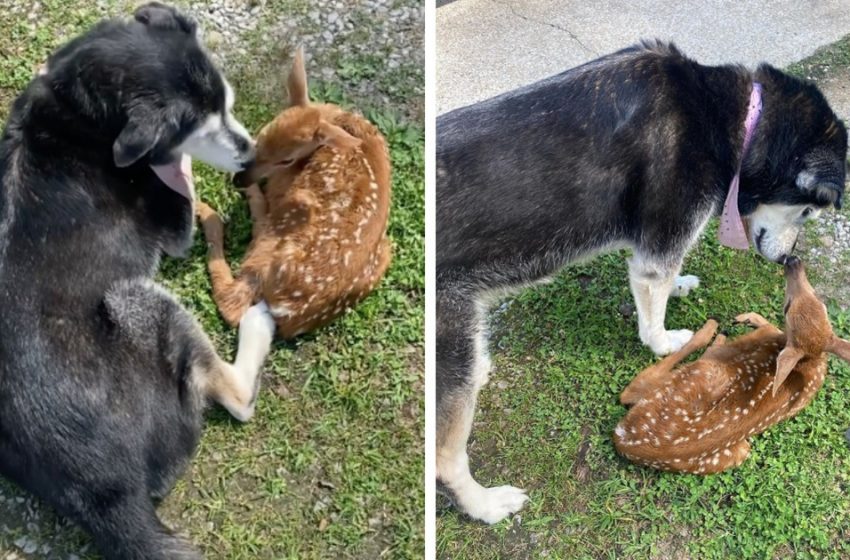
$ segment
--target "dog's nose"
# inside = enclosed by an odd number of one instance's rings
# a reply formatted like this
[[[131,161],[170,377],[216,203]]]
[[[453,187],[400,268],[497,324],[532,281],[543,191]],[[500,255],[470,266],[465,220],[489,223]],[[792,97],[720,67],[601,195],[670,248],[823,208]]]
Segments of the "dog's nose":
[[[254,165],[255,161],[253,154],[251,157],[245,160],[242,164],[242,172],[248,170]]]
[[[247,188],[251,183],[250,172],[248,171],[251,167],[246,167],[244,170],[234,174],[232,181],[233,186],[237,188]]]

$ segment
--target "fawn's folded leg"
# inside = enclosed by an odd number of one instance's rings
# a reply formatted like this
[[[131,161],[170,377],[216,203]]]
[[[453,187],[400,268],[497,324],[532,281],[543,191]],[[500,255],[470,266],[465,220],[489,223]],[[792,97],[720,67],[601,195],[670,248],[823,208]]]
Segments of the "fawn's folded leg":
[[[716,321],[710,319],[705,324],[683,347],[640,372],[622,392],[620,398],[621,404],[630,405],[655,392],[668,381],[673,368],[692,353],[707,346],[716,332],[718,325]]]

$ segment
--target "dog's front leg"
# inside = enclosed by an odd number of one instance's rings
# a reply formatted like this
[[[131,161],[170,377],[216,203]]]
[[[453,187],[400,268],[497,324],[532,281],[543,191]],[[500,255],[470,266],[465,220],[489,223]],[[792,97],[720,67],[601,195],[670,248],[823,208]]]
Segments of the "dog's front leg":
[[[631,291],[634,297],[638,316],[639,334],[642,342],[648,346],[658,355],[666,355],[678,350],[692,338],[693,332],[689,330],[666,330],[664,325],[668,299],[675,286],[679,266],[666,266],[656,264],[637,254],[628,260]]]

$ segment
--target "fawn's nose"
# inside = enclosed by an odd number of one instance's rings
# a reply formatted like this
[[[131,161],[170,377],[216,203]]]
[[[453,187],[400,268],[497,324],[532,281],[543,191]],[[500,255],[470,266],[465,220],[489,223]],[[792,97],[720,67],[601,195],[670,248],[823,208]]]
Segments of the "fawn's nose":
[[[786,257],[784,264],[785,269],[786,273],[795,271],[799,269],[802,265],[802,261],[797,257],[792,255]]]

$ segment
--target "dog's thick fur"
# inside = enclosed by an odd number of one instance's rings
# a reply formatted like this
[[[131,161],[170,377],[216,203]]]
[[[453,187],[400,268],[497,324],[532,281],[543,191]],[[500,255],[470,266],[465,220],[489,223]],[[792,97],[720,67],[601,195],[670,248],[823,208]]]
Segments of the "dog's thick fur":
[[[792,251],[801,223],[829,205],[839,206],[844,187],[847,133],[817,89],[764,64],[753,73],[739,66],[708,67],[697,64],[666,43],[647,43],[618,52],[526,87],[437,118],[437,474],[441,489],[470,517],[494,523],[520,508],[526,499],[524,492],[509,486],[485,489],[470,476],[466,447],[478,392],[488,379],[484,318],[489,297],[545,279],[570,262],[618,247],[631,247],[630,282],[635,297],[640,339],[660,355],[677,350],[693,335],[689,330],[667,331],[663,325],[668,295],[684,295],[698,283],[695,277],[677,278],[683,258],[711,217],[719,214],[742,153],[744,125],[753,80],[763,85],[763,112],[751,147],[743,162],[738,203],[753,245],[764,257],[779,261]]]
[[[198,44],[194,23],[169,7],[152,4],[139,8],[132,21],[107,20],[60,49],[14,103],[0,146],[0,302],[0,472],[90,531],[101,554],[114,560],[200,558],[188,543],[170,533],[157,518],[153,500],[166,494],[191,458],[200,434],[203,408],[208,398],[224,404],[238,419],[247,420],[253,412],[257,371],[265,352],[245,357],[252,343],[240,340],[240,357],[233,366],[222,361],[197,323],[175,299],[152,281],[162,251],[176,256],[186,252],[192,241],[193,203],[161,182],[150,166],[168,164],[185,153],[226,169],[241,170],[252,162],[253,147],[243,128],[230,117],[230,89]],[[273,325],[265,316],[254,316],[254,335],[266,349]]]

